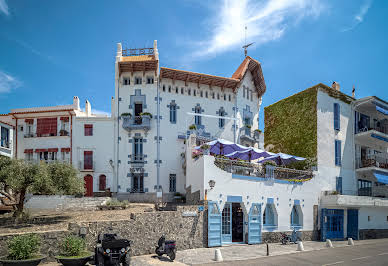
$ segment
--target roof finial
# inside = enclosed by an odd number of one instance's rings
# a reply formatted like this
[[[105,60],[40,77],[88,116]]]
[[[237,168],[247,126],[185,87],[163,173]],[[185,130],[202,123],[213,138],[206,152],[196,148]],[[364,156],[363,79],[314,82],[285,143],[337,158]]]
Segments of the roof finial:
[[[253,42],[249,44],[246,43],[247,28],[247,26],[245,26],[245,45],[241,48],[244,48],[244,53],[246,58],[247,56],[247,48],[253,44],[255,43]]]

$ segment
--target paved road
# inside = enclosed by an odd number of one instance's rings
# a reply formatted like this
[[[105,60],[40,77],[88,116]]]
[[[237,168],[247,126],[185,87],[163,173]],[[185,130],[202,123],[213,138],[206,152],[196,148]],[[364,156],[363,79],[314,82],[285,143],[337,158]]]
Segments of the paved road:
[[[387,241],[364,245],[343,247],[338,248],[326,249],[315,251],[308,251],[292,254],[266,257],[255,259],[240,261],[221,262],[208,264],[202,264],[205,265],[230,266],[234,265],[238,266],[269,265],[283,265],[287,266],[294,265],[323,265],[327,266],[332,265],[366,265],[370,266],[381,265],[388,265],[388,239]]]

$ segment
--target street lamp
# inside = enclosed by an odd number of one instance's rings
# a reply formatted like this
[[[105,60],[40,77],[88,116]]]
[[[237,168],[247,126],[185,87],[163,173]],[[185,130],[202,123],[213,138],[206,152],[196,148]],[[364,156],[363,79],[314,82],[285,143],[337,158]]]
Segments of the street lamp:
[[[214,180],[210,180],[208,183],[210,187],[210,189],[213,189],[215,185],[216,182]]]

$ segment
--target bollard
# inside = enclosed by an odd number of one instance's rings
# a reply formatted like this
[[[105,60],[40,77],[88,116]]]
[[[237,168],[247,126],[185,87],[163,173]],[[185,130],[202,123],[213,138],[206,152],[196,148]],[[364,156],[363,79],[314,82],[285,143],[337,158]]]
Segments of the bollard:
[[[266,243],[266,246],[267,254],[265,255],[269,256],[269,247],[268,243]]]
[[[298,241],[298,244],[297,251],[304,251],[303,241],[302,243],[302,241]]]
[[[220,249],[215,249],[215,261],[223,261],[222,255]]]
[[[354,246],[354,242],[352,238],[348,238],[348,245]]]
[[[333,247],[332,243],[330,239],[327,239],[326,242],[326,247],[330,248],[334,248]]]

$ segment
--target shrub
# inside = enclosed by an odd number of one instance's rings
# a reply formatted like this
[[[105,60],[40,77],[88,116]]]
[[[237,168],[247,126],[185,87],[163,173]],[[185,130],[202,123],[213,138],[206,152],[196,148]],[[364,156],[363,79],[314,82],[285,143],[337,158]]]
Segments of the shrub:
[[[207,150],[210,149],[210,145],[206,144],[204,144],[199,147],[203,150]]]
[[[29,234],[27,235],[21,235],[13,237],[8,243],[8,259],[15,260],[23,260],[30,259],[36,257],[40,247],[40,239],[38,235],[34,234]]]
[[[150,116],[148,117],[152,118],[152,114],[148,112],[147,112],[140,113],[140,116]]]
[[[189,126],[189,130],[196,130],[196,125],[193,124]]]
[[[132,114],[130,113],[122,113],[121,116],[124,117],[132,117]]]
[[[68,257],[78,256],[82,255],[85,251],[86,244],[84,239],[79,237],[73,236],[67,236],[63,241],[60,246],[61,250],[61,256]]]
[[[110,200],[106,202],[106,206],[121,206],[125,207],[130,203],[126,200],[122,201],[120,201],[116,199],[110,199]]]

